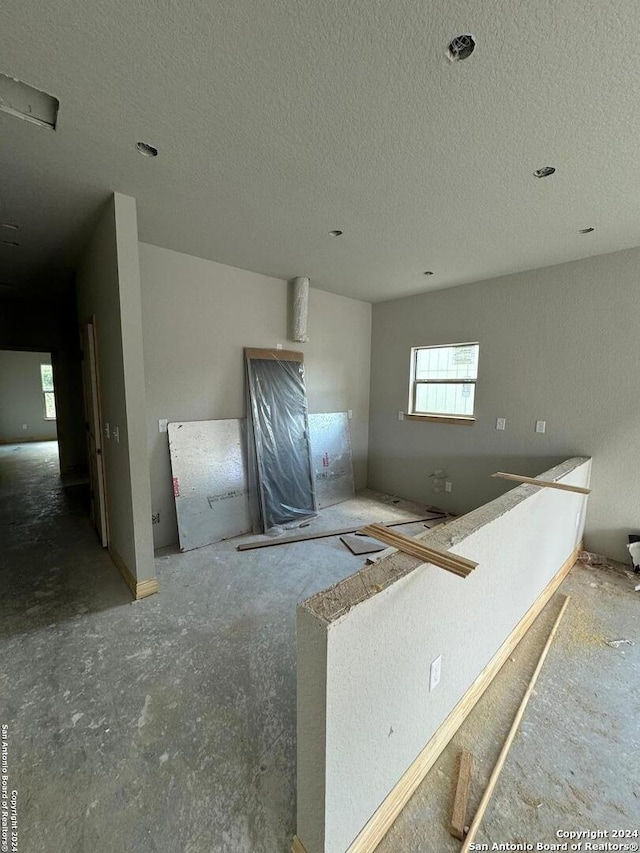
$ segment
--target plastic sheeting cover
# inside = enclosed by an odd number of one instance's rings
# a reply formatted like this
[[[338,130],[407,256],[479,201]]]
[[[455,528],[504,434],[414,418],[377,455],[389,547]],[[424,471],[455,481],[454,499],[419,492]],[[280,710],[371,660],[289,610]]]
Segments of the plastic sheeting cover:
[[[251,423],[257,464],[258,482],[263,525],[265,530],[282,524],[314,515],[317,509],[314,480],[310,451],[307,403],[302,360],[287,360],[284,352],[281,357],[253,357],[247,353],[247,373],[251,412]]]

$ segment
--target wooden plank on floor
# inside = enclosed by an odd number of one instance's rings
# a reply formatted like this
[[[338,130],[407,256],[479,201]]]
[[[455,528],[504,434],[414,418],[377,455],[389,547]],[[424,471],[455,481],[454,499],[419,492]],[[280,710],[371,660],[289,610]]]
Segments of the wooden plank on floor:
[[[546,642],[531,680],[519,707],[486,788],[460,853],[469,853],[473,848],[474,840],[507,757],[509,750],[517,732],[523,715],[536,684],[540,673],[558,629],[570,601],[570,596],[566,596],[564,602]]]
[[[384,551],[386,546],[368,536],[363,536],[355,534],[348,534],[340,537],[341,541],[345,544],[354,555],[359,556]]]
[[[458,779],[452,815],[450,831],[453,836],[460,840],[464,840],[469,791],[473,760],[472,754],[468,750],[463,750],[460,757],[460,762]]]
[[[288,544],[297,542],[310,541],[315,539],[332,537],[355,533],[360,530],[366,525],[362,523],[358,525],[344,528],[321,531],[311,531],[307,533],[265,540],[255,541],[238,545],[237,550],[242,551]],[[434,516],[422,517],[404,519],[383,523],[382,527],[392,527],[415,523],[420,523],[430,519]]]

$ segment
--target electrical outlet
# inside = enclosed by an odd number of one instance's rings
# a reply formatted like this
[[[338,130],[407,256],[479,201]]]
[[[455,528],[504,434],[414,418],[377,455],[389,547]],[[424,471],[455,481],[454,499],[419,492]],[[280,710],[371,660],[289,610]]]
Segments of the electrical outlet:
[[[104,426],[104,431],[105,437],[108,441],[109,440],[111,436],[110,431],[110,426],[108,422],[106,422]]]
[[[165,433],[167,432],[168,424],[168,419],[159,419],[158,422],[158,429],[159,433]]]
[[[431,662],[430,669],[430,677],[429,688],[432,692],[438,685],[440,681],[441,675],[441,655],[435,659]]]
[[[348,418],[349,420],[352,419],[353,415],[353,411],[354,410],[350,409],[348,411]]]
[[[504,431],[506,427],[506,419],[504,418],[497,418],[496,423],[496,430],[499,430]]]
[[[26,424],[22,424],[22,430],[26,430],[28,429],[28,425],[25,423]]]
[[[541,434],[545,433],[546,429],[546,421],[541,420],[537,420],[536,423],[535,428],[535,432]]]
[[[400,421],[404,421],[405,417],[405,415],[404,411],[399,411],[398,414],[398,420]]]
[[[276,345],[276,349],[278,350],[282,350],[283,349],[283,345],[281,343],[277,343]]]
[[[112,430],[112,435],[116,442],[117,443],[119,444],[120,435],[119,434],[119,428],[118,426],[114,426]]]
[[[445,484],[445,492],[449,493],[452,492],[452,482],[450,481],[446,481]]]

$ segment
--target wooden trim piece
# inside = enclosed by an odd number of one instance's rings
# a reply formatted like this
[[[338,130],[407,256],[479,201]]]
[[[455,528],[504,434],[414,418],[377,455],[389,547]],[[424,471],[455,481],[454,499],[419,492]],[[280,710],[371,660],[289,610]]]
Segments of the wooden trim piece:
[[[346,853],[372,853],[387,833],[395,820],[445,748],[486,690],[532,624],[566,577],[577,560],[583,545],[579,543],[522,619],[435,733],[399,781],[348,848]]]
[[[473,561],[463,558],[451,553],[429,548],[421,540],[408,537],[396,531],[391,531],[378,524],[372,524],[362,528],[360,532],[392,546],[401,551],[417,558],[426,563],[430,563],[465,578],[478,564]]]
[[[491,475],[494,478],[500,478],[522,483],[572,492],[585,495],[591,494],[592,489],[551,481],[547,481],[519,475],[502,472],[497,472]]]
[[[110,543],[108,547],[108,552],[112,560],[119,571],[136,601],[149,596],[158,592],[159,587],[157,578],[148,579],[144,581],[138,582],[134,577],[114,546]]]
[[[255,359],[271,359],[283,361],[287,361],[304,362],[304,354],[301,352],[288,350],[245,348],[244,352],[246,360]]]
[[[307,853],[306,849],[300,840],[297,835],[293,837],[292,848],[292,853]]]
[[[469,791],[473,760],[472,754],[468,750],[463,750],[460,757],[459,773],[452,815],[450,831],[451,835],[460,840],[464,840]]]
[[[565,596],[564,602],[546,642],[533,675],[519,707],[490,778],[464,843],[461,849],[461,853],[469,853],[490,799],[497,783],[500,774],[528,703],[561,621],[569,604],[570,596]]]
[[[355,533],[364,529],[362,525],[352,527],[312,532],[267,540],[260,540],[241,544],[237,546],[237,551],[242,551],[288,544],[298,542],[344,535],[351,533]],[[393,527],[413,523],[418,523],[431,520],[432,516],[424,518],[413,518],[384,523],[383,527]]]
[[[404,413],[404,420],[410,420],[441,423],[460,425],[474,425],[477,420],[473,417],[466,418],[457,416],[448,416],[442,415],[438,416],[434,415],[424,415],[412,413]]]

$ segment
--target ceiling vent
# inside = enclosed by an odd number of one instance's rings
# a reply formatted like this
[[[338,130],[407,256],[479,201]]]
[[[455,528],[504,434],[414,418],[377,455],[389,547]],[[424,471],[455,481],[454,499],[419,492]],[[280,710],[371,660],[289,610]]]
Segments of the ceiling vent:
[[[20,81],[0,73],[0,110],[23,119],[40,126],[55,130],[56,128],[59,105],[59,101],[54,97],[38,90]]]
[[[475,38],[469,34],[462,34],[454,38],[448,45],[447,54],[448,58],[453,62],[465,60],[472,54],[476,46]]]

